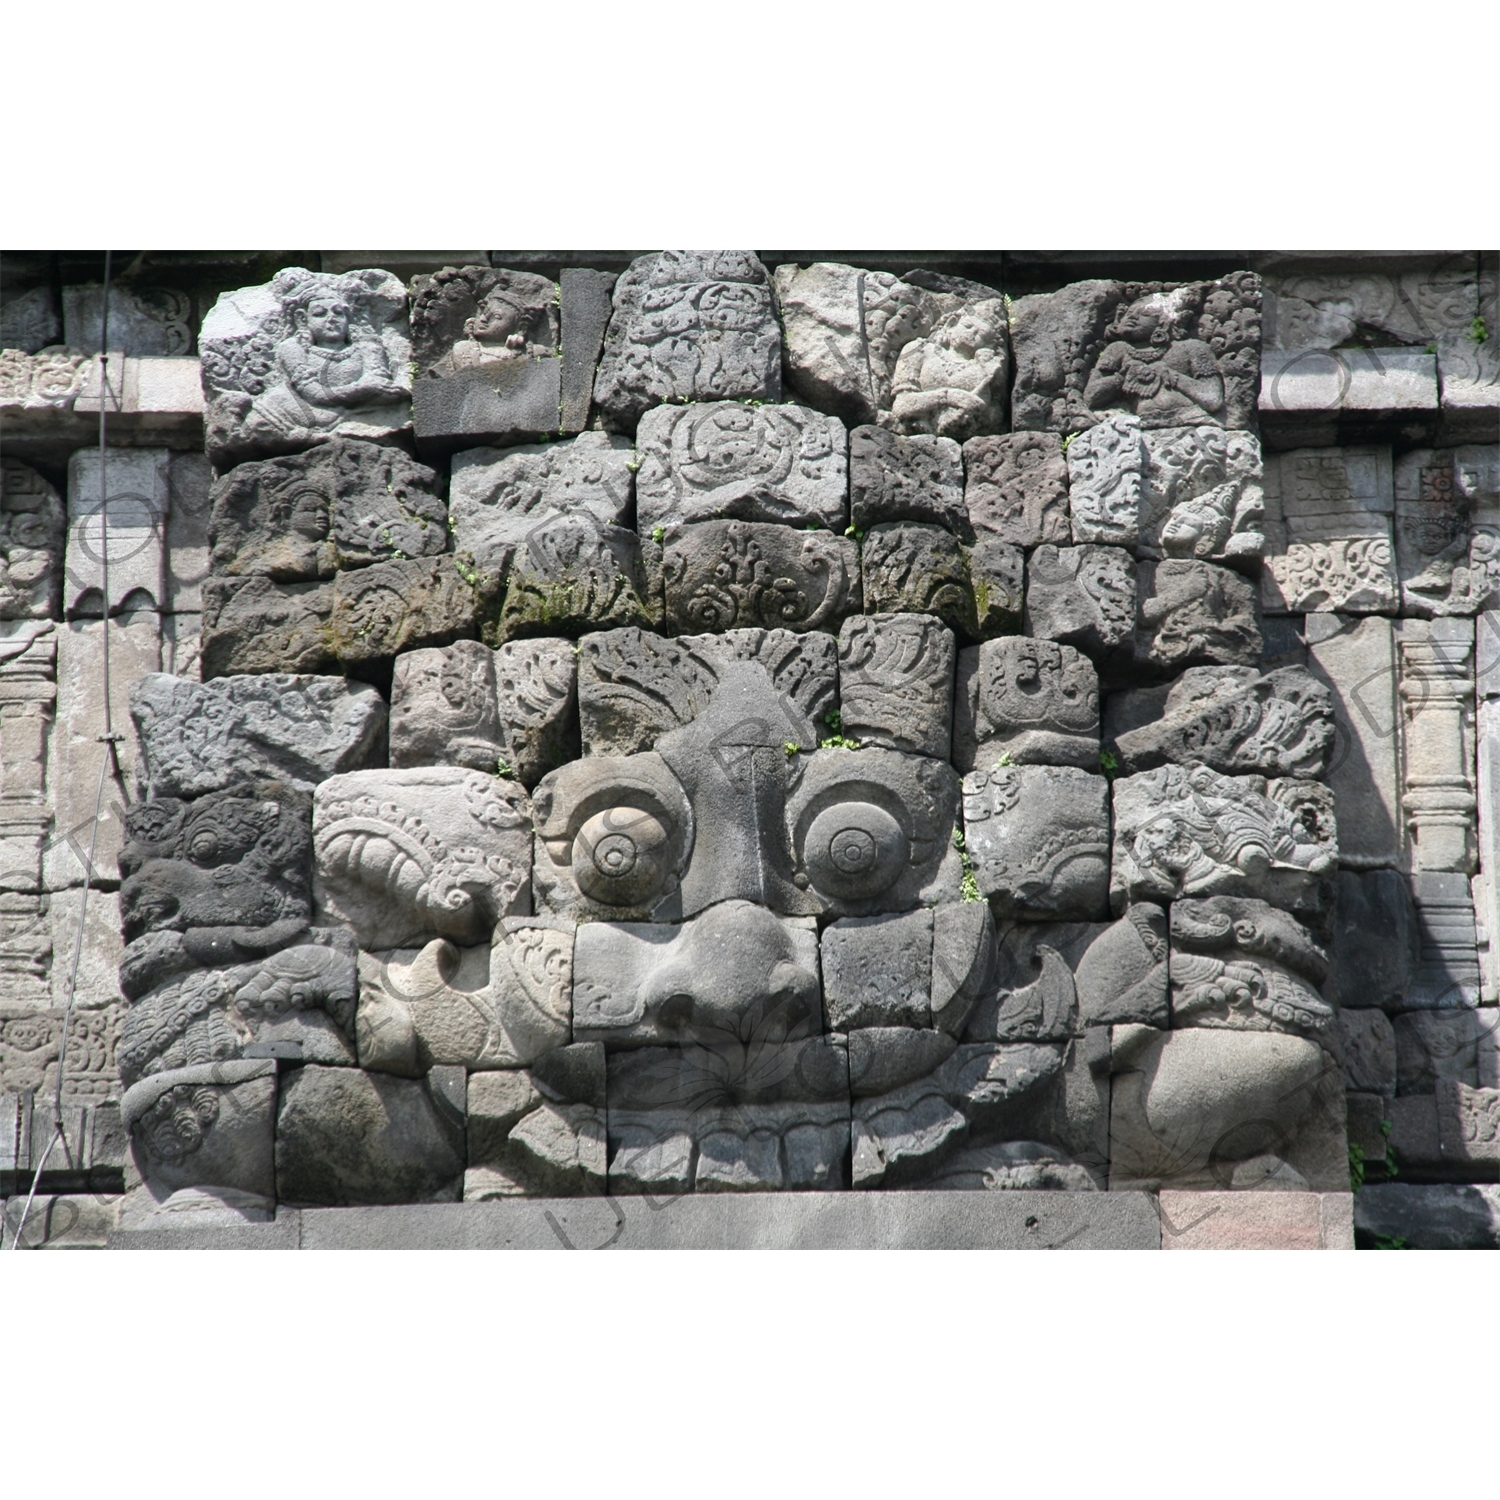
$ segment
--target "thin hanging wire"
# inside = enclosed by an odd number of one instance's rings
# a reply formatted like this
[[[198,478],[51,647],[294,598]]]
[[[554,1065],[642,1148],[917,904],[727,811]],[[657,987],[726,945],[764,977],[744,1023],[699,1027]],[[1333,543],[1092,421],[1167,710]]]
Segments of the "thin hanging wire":
[[[63,1141],[65,1158],[69,1158],[64,1124],[63,1103],[68,1044],[83,943],[105,785],[110,768],[119,769],[117,746],[118,736],[113,732],[110,663],[109,535],[107,525],[107,412],[110,395],[108,341],[108,320],[112,252],[105,251],[100,347],[99,470],[101,583],[103,599],[102,657],[104,732],[99,738],[104,746],[96,791],[85,872],[67,984],[54,1096],[54,1127],[41,1159],[34,1170],[32,1183],[10,1249],[20,1249],[25,1227],[43,1172],[59,1140]]]

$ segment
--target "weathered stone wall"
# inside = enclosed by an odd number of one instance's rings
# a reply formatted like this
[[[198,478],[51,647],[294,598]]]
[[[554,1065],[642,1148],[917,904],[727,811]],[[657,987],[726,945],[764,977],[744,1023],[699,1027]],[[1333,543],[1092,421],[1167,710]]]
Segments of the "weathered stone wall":
[[[1500,971],[1493,960],[1500,708],[1500,326],[1495,253],[1071,263],[1021,255],[868,256],[858,265],[748,252],[160,257],[110,286],[108,359],[100,359],[100,268],[69,256],[8,258],[0,317],[0,529],[0,1185],[11,1230],[50,1135],[69,976],[88,889],[66,1053],[63,1139],[42,1176],[27,1242],[100,1243],[112,1231],[234,1227],[302,1208],[536,1197],[917,1189],[1160,1194],[1162,1237],[1200,1243],[1347,1243],[1350,1188],[1364,1243],[1494,1243],[1500,1230]],[[1211,1206],[1215,1228],[1178,1231],[1184,1192]],[[108,413],[107,523],[100,529],[99,407]],[[102,742],[105,616],[116,744]]]

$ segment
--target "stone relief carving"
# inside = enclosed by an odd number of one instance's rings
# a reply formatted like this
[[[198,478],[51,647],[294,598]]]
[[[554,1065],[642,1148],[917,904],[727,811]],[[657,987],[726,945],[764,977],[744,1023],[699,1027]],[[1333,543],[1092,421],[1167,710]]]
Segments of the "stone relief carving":
[[[410,425],[411,355],[405,288],[392,274],[373,270],[333,276],[292,268],[278,273],[269,284],[224,295],[205,318],[199,338],[206,409],[207,446],[218,462],[296,451],[335,435],[380,439]]]
[[[657,406],[643,416],[635,436],[640,465],[636,480],[638,530],[646,535],[658,526],[723,518],[802,525],[821,525],[839,533],[844,530],[849,480],[847,436],[841,421],[799,406],[719,402],[684,406]]]
[[[884,614],[853,617],[840,629],[838,669],[841,731],[863,743],[948,759],[952,740],[955,648],[952,633],[930,615]]]
[[[1500,446],[1470,445],[1448,450],[1421,450],[1403,455],[1394,466],[1394,521],[1396,564],[1400,577],[1402,613],[1417,616],[1469,615],[1493,606],[1500,586]]]
[[[8,457],[0,465],[0,620],[57,618],[60,608],[66,514],[61,496],[41,475],[28,466]]]
[[[973,438],[963,445],[966,509],[974,531],[995,536],[1001,541],[1029,548],[1041,544],[1065,544],[1071,539],[1068,504],[1068,466],[1057,434],[1020,432],[1005,435]]]
[[[1016,354],[1016,379],[1012,394],[1013,424],[1017,429],[1081,432],[1112,412],[1133,413],[1145,427],[1213,425],[1241,429],[1251,427],[1255,418],[1260,337],[1260,281],[1254,273],[1236,272],[1217,281],[1178,285],[1103,281],[1079,282],[1058,292],[1019,298],[1012,307],[1011,328]]]
[[[954,762],[962,770],[987,769],[1000,763],[1071,765],[1094,771],[1099,767],[1099,692],[1097,674],[1087,658],[1070,646],[1028,637],[1006,637],[960,652],[954,716]]]
[[[1026,564],[1025,633],[1030,636],[1065,642],[1099,659],[1130,655],[1134,648],[1137,613],[1137,579],[1135,566],[1125,549],[1106,546],[1059,547],[1044,543],[1031,554]]]
[[[530,273],[474,266],[445,268],[432,275],[415,277],[411,289],[411,357],[423,376],[441,376],[534,358],[555,357],[560,353],[560,290],[556,282]]]
[[[17,409],[30,411],[71,410],[98,366],[98,360],[58,345],[29,354],[13,348],[0,350],[0,409]]]
[[[666,251],[637,258],[614,285],[614,305],[595,381],[594,401],[617,430],[631,432],[646,408],[660,403],[729,400],[779,401],[781,393],[781,342],[766,271],[754,253],[741,251],[706,252]]]

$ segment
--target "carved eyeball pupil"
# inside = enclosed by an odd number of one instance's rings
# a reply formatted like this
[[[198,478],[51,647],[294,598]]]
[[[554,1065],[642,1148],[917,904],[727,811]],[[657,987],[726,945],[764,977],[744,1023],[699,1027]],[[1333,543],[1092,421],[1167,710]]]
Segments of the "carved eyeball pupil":
[[[811,885],[827,895],[850,900],[866,900],[879,895],[896,882],[909,864],[909,841],[897,820],[883,808],[868,802],[851,801],[827,808],[812,821],[803,842],[803,858]]]
[[[573,873],[582,894],[592,899],[612,906],[636,906],[651,903],[666,892],[672,870],[672,846],[666,827],[652,814],[634,807],[614,807],[597,814],[584,823],[575,838],[572,854]]]
[[[874,838],[865,830],[857,828],[845,828],[835,834],[829,845],[830,857],[840,870],[848,874],[862,873],[874,863],[878,852]]]
[[[637,862],[637,850],[633,841],[623,834],[611,834],[599,840],[592,849],[591,857],[596,867],[607,876],[617,877],[629,874]]]

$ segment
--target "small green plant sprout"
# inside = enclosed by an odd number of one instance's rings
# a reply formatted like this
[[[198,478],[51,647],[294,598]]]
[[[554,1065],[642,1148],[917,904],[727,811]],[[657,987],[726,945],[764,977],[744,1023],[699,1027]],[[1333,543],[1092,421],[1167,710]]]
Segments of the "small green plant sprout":
[[[809,532],[816,532],[821,530],[823,528],[817,523],[810,523],[804,527],[804,531]]]
[[[1435,355],[1437,351],[1437,347],[1435,342],[1429,342],[1425,347],[1424,352],[1429,355]]]
[[[1119,770],[1119,759],[1115,752],[1105,749],[1100,752],[1100,763],[1101,771],[1107,779],[1113,779]]]
[[[960,893],[961,900],[966,902],[983,900],[978,888],[972,858],[966,848],[966,838],[962,829],[955,827],[953,834],[954,849],[959,853],[962,870]]]
[[[509,763],[503,756],[497,759],[495,772],[496,776],[504,778],[511,778],[515,775],[513,769]]]
[[[1469,335],[1472,340],[1477,343],[1484,343],[1488,337],[1487,325],[1484,317],[1476,315],[1471,324]]]
[[[626,469],[633,474],[638,473],[642,463],[638,457],[633,457],[625,463]]]
[[[821,739],[818,743],[819,749],[830,749],[857,750],[861,748],[861,740],[836,734]]]
[[[856,526],[852,524],[845,529],[844,536],[852,538],[858,542],[862,542],[864,536],[864,532]]]
[[[783,747],[788,760],[800,753],[802,747],[797,742],[789,741],[785,741]]]
[[[1377,1250],[1405,1250],[1411,1247],[1405,1237],[1373,1235],[1371,1241],[1372,1247]]]
[[[998,767],[1012,767],[1016,764],[1008,752],[1002,751],[997,758],[994,763]]]
[[[1062,440],[1062,450],[1065,455],[1068,448],[1073,439],[1076,435],[1071,433],[1064,436]]]
[[[653,542],[659,545],[663,543],[665,532],[665,528],[661,525],[657,525],[651,530],[650,537]]]
[[[571,648],[573,656],[577,657],[581,655],[581,643],[575,643]]]

